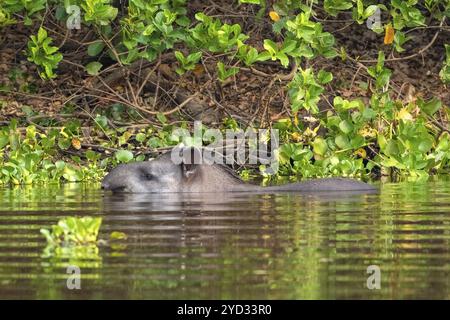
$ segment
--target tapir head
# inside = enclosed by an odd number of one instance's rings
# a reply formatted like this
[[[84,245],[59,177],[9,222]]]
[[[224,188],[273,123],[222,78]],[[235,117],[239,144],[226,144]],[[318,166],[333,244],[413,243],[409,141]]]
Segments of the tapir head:
[[[200,164],[196,164],[192,161],[181,161],[181,163],[173,162],[170,152],[150,161],[135,162],[126,164],[122,164],[113,169],[105,177],[102,182],[102,189],[109,190],[116,192],[149,193],[182,192],[187,189],[186,185],[194,183],[199,173]]]

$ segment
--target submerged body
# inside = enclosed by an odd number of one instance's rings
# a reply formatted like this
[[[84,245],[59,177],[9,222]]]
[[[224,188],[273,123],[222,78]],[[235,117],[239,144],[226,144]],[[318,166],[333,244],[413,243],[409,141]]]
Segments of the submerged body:
[[[108,190],[135,193],[204,193],[227,192],[321,192],[368,192],[366,193],[377,192],[376,188],[366,183],[351,179],[337,178],[315,179],[303,182],[286,184],[277,186],[263,187],[246,183],[239,178],[228,168],[222,165],[214,164],[210,165],[204,164],[177,164],[173,163],[169,152],[153,160],[120,165],[113,169],[102,181],[102,188]]]

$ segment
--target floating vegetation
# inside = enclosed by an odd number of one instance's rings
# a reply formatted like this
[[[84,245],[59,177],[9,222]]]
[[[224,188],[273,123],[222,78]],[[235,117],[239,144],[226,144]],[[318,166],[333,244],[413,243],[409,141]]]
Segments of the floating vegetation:
[[[94,244],[98,242],[98,237],[99,231],[102,221],[102,217],[84,217],[80,218],[74,217],[68,217],[60,220],[57,224],[52,226],[50,230],[46,229],[40,229],[40,231],[45,237],[49,244],[58,246],[61,245],[83,245]]]

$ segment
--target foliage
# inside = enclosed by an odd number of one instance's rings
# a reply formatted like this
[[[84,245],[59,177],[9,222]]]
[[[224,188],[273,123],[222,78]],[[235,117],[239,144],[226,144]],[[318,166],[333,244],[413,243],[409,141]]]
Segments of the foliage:
[[[108,59],[126,66],[140,59],[155,63],[164,53],[172,53],[177,60],[177,75],[189,77],[209,59],[216,67],[213,80],[223,85],[246,68],[251,70],[255,65],[271,63],[292,70],[292,76],[287,80],[286,93],[288,97],[290,116],[277,121],[273,126],[281,131],[282,146],[278,154],[281,165],[279,175],[323,176],[334,175],[367,175],[377,167],[384,172],[420,176],[448,168],[449,133],[436,126],[436,114],[447,119],[448,111],[437,98],[402,101],[392,95],[391,84],[392,70],[385,66],[386,59],[384,49],[380,48],[377,61],[363,69],[370,81],[359,85],[368,87],[372,79],[375,85],[368,92],[368,101],[357,99],[349,100],[338,95],[326,102],[322,95],[331,87],[336,77],[332,73],[316,67],[316,60],[348,59],[345,48],[337,48],[334,36],[323,27],[326,20],[318,19],[318,11],[334,17],[345,14],[361,25],[379,9],[383,13],[383,25],[374,32],[385,32],[384,45],[400,54],[413,39],[408,32],[411,28],[427,26],[431,21],[444,22],[450,15],[450,3],[446,1],[427,0],[423,2],[391,0],[383,2],[342,0],[308,1],[276,0],[268,12],[266,1],[255,0],[237,1],[241,6],[256,6],[258,22],[266,14],[273,30],[260,39],[251,42],[242,25],[197,12],[189,14],[186,0],[128,0],[126,8],[120,8],[114,0],[4,0],[0,5],[0,28],[22,22],[29,27],[30,34],[26,53],[29,61],[36,65],[42,79],[54,79],[58,73],[58,65],[63,59],[60,49],[52,44],[54,34],[47,32],[45,10],[53,8],[60,23],[65,23],[70,17],[66,8],[74,4],[82,9],[82,25],[89,28],[95,36],[86,47],[87,58],[83,65],[88,75],[96,77],[107,68]],[[101,178],[107,165],[145,159],[141,150],[163,148],[177,144],[170,136],[174,128],[161,112],[156,117],[162,125],[155,127],[150,125],[137,131],[110,127],[110,121],[132,120],[137,118],[137,111],[116,103],[98,112],[94,117],[95,134],[108,136],[108,140],[98,140],[99,146],[112,149],[111,156],[103,159],[97,151],[83,149],[79,122],[67,121],[61,129],[38,132],[34,126],[25,127],[25,134],[19,133],[16,121],[0,130],[0,183],[26,184],[47,182],[88,180]],[[439,75],[444,83],[450,83],[450,45],[445,43],[446,56]],[[69,162],[60,154],[69,150],[78,150],[80,156],[71,155]],[[321,104],[329,105],[321,110]]]
[[[59,220],[57,224],[52,225],[50,229],[40,229],[40,233],[44,236],[47,241],[47,245],[44,250],[42,257],[45,258],[68,259],[74,261],[97,260],[101,260],[99,253],[99,245],[109,244],[113,250],[122,249],[124,246],[123,241],[127,239],[126,233],[115,231],[111,232],[108,240],[99,239],[99,233],[102,222],[102,217],[92,217],[88,216],[82,217],[78,217],[70,216]]]
[[[239,70],[239,68],[235,67],[226,68],[224,64],[222,62],[218,62],[217,66],[218,72],[218,77],[220,81],[224,81],[228,78],[235,75]]]
[[[58,63],[63,59],[62,54],[57,52],[58,48],[50,45],[52,41],[52,38],[48,37],[47,31],[41,27],[38,32],[37,36],[32,35],[30,38],[31,39],[28,43],[28,60],[35,63],[44,70],[39,75],[44,79],[51,79],[56,77],[53,71],[57,68]]]
[[[173,48],[175,44],[184,44],[189,47],[213,52],[224,53],[241,49],[239,54],[248,58],[244,60],[247,65],[254,61],[270,59],[277,60],[284,66],[288,65],[288,57],[302,57],[311,59],[320,55],[329,58],[335,57],[334,38],[329,32],[324,32],[322,24],[310,18],[316,14],[310,5],[288,0],[275,1],[271,16],[275,15],[273,27],[275,33],[284,35],[283,43],[277,43],[270,39],[264,39],[264,51],[259,57],[255,48],[243,44],[249,37],[242,33],[240,24],[226,24],[201,12],[195,14],[196,24],[191,28],[192,21],[187,17],[186,0],[158,0],[152,1],[130,0],[125,14],[120,14],[117,6],[109,0],[55,0],[50,2],[45,0],[5,0],[0,7],[0,26],[18,22],[12,18],[17,13],[23,14],[24,21],[29,24],[39,20],[47,5],[55,6],[60,14],[56,15],[62,20],[70,19],[63,9],[67,9],[71,5],[78,5],[82,10],[83,23],[94,27],[99,36],[98,41],[91,44],[88,49],[91,55],[97,56],[104,48],[112,45],[116,54],[111,55],[125,63],[130,63],[140,58],[155,60],[159,53]],[[371,1],[328,0],[323,2],[323,9],[332,16],[344,11],[351,11],[354,20],[361,24],[378,9],[385,11],[390,16],[395,33],[395,49],[401,52],[403,43],[410,40],[401,30],[425,25],[425,16],[417,0],[401,1],[393,0],[386,4],[375,4]],[[54,53],[58,50],[49,46],[50,39],[44,29],[40,28],[37,36],[32,36],[30,54],[30,60],[45,69],[45,77],[53,77],[51,70],[55,69],[61,57]],[[425,7],[436,19],[448,14],[449,6],[448,1],[425,1]],[[105,39],[111,35],[118,25],[121,37],[113,43],[105,43]],[[241,2],[265,6],[265,1],[239,1]],[[199,60],[197,52],[191,58],[190,65]],[[190,60],[184,60],[178,53],[177,58],[181,64]]]
[[[57,246],[63,244],[84,245],[97,243],[99,230],[103,219],[99,217],[84,217],[80,218],[74,217],[68,217],[60,220],[57,224],[52,226],[51,230],[45,229],[41,229],[40,231],[45,237],[48,243]]]
[[[416,104],[412,103],[404,104],[400,101],[393,100],[385,89],[392,72],[384,66],[384,54],[380,52],[377,64],[368,68],[368,73],[375,79],[376,89],[370,100],[370,105],[365,105],[360,99],[349,101],[339,96],[334,97],[333,110],[319,114],[316,105],[320,93],[323,89],[311,74],[311,70],[302,71],[291,81],[290,90],[293,108],[305,108],[318,118],[312,124],[319,122],[314,128],[299,128],[287,119],[278,122],[275,127],[286,131],[289,136],[288,140],[296,140],[296,143],[287,143],[282,146],[280,152],[280,160],[283,174],[295,173],[305,176],[350,175],[364,175],[377,167],[403,174],[420,177],[432,172],[438,172],[449,166],[449,136],[446,131],[437,137],[430,120],[442,106],[441,102],[436,98],[426,101],[419,99]],[[325,136],[317,136],[319,126],[327,130]],[[318,75],[318,79],[332,80],[322,72],[322,76]],[[367,157],[370,152],[376,153],[372,160]],[[304,134],[297,134],[298,130]]]
[[[171,136],[175,126],[165,124],[161,130],[151,126],[135,131],[111,128],[108,124],[106,116],[117,119],[122,119],[125,115],[125,108],[121,106],[114,106],[103,115],[97,115],[97,129],[91,132],[94,136],[106,134],[112,138],[102,142],[97,147],[116,150],[112,154],[106,155],[90,149],[82,149],[83,141],[79,120],[68,120],[60,130],[53,129],[43,132],[34,125],[18,128],[18,120],[12,120],[8,127],[0,127],[0,185],[11,184],[17,185],[22,184],[38,184],[66,182],[97,181],[103,177],[107,167],[132,161],[141,161],[145,158],[143,154],[135,155],[141,148],[155,149],[175,145],[179,142]],[[66,151],[74,154],[69,157],[61,157]],[[181,126],[186,128],[186,123]],[[80,154],[75,156],[74,152]]]
[[[450,44],[446,44],[445,47],[446,56],[445,61],[443,67],[439,73],[440,77],[444,83],[450,83]]]
[[[0,184],[21,184],[44,183],[57,183],[61,180],[72,182],[76,181],[99,180],[104,174],[104,168],[107,163],[99,164],[97,162],[99,156],[92,151],[86,153],[90,163],[85,166],[81,166],[81,159],[73,156],[70,162],[58,159],[58,153],[56,148],[67,149],[72,142],[71,136],[67,133],[69,129],[57,130],[51,130],[47,133],[41,133],[37,131],[35,126],[31,125],[25,128],[25,136],[22,135],[17,126],[17,121],[13,120],[8,127],[0,128]]]
[[[289,95],[291,99],[291,108],[295,113],[301,109],[305,109],[313,114],[317,114],[319,110],[317,104],[320,99],[320,95],[324,90],[322,85],[332,81],[332,74],[322,70],[317,74],[317,80],[312,69],[308,68],[297,73],[289,85]]]
[[[187,71],[192,71],[201,58],[202,57],[202,53],[201,52],[197,52],[189,54],[186,58],[181,51],[175,51],[175,56],[179,63],[180,63],[180,67],[176,69],[176,72],[181,75],[185,73]]]

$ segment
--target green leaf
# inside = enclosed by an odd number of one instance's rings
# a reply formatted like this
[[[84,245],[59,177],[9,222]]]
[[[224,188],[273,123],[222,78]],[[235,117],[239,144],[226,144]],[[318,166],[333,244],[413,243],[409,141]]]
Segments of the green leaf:
[[[364,108],[362,115],[365,120],[370,120],[376,117],[377,113],[371,108],[367,107],[368,108]]]
[[[158,113],[156,116],[159,121],[163,124],[167,123],[167,117],[162,113]]]
[[[361,147],[365,144],[365,140],[363,136],[359,135],[355,135],[350,141],[351,148],[352,148],[356,149]]]
[[[48,243],[52,243],[54,242],[54,238],[52,236],[51,232],[47,229],[40,229],[40,233],[45,237]]]
[[[103,129],[107,128],[108,124],[108,118],[106,116],[100,115],[96,115],[95,121],[98,126]]]
[[[387,144],[387,140],[384,136],[380,134],[377,138],[378,144],[379,145],[381,150],[384,150],[386,148]]]
[[[427,114],[431,116],[435,113],[440,109],[442,105],[442,101],[434,97],[435,98],[433,98],[427,102],[426,102],[421,99],[418,100],[418,105],[421,110]]]
[[[341,135],[336,136],[335,141],[336,145],[341,149],[346,149],[351,148],[351,145],[347,136],[345,135],[339,134]]]
[[[439,75],[443,83],[450,83],[450,44],[444,44],[445,48],[446,56],[443,66],[439,73]],[[446,11],[449,12],[448,16],[450,16],[450,8]]]
[[[9,142],[9,136],[5,135],[1,135],[0,138],[0,150],[4,148]]]
[[[333,74],[331,72],[323,71],[325,70],[320,70],[317,77],[318,77],[318,79],[321,84],[325,84],[331,82],[333,78]]]
[[[359,16],[362,16],[363,15],[363,11],[364,9],[362,0],[357,0],[357,12]]]
[[[287,67],[289,64],[289,60],[288,56],[284,53],[283,52],[279,52],[276,54],[276,58],[279,60],[283,67]]]
[[[364,18],[367,18],[371,16],[375,13],[378,8],[378,6],[376,5],[369,5],[364,11]]]
[[[175,51],[174,54],[177,60],[182,64],[186,63],[186,59],[183,54],[183,53],[179,51]]]
[[[272,58],[272,60],[275,60],[276,53],[278,52],[278,48],[276,43],[269,39],[265,39],[263,45],[264,49],[265,49],[271,54]]]
[[[449,133],[445,132],[444,132],[439,139],[438,146],[437,144],[436,150],[439,151],[448,151],[450,147],[450,137]]]
[[[313,146],[314,153],[324,156],[326,153],[328,149],[328,146],[326,142],[323,138],[319,137],[317,137],[312,144]]]
[[[200,59],[202,56],[202,52],[200,51],[198,52],[196,52],[189,54],[187,58],[188,62],[195,63],[197,63]]]
[[[283,44],[282,52],[287,53],[287,54],[292,52],[292,51],[296,49],[297,46],[297,42],[294,40],[286,40]]]
[[[99,41],[100,42],[96,42],[89,45],[87,51],[89,56],[93,57],[98,55],[104,49],[105,45],[104,43]]]
[[[71,139],[67,138],[64,138],[62,137],[58,139],[58,144],[59,148],[61,148],[63,150],[68,150],[66,149],[70,148],[71,144]]]
[[[141,143],[145,141],[146,137],[147,136],[143,133],[140,133],[136,134],[136,138],[135,136],[136,141],[141,142]]]
[[[44,28],[40,27],[38,31],[37,40],[38,43],[42,43],[47,37],[47,32]]]
[[[433,141],[427,139],[422,141],[421,141],[418,146],[418,148],[421,152],[426,153],[430,151],[433,145]]]
[[[94,76],[98,75],[101,68],[102,68],[102,64],[96,61],[92,62],[87,65],[86,66],[86,70],[88,74]]]
[[[376,71],[379,72],[381,72],[383,68],[385,59],[385,55],[383,51],[379,51],[376,67]]]
[[[262,51],[264,52],[259,53],[257,59],[257,61],[264,61],[268,60],[272,58],[272,55],[267,51]]]
[[[115,157],[119,162],[123,162],[126,163],[132,160],[133,158],[134,157],[132,152],[127,150],[119,150],[115,153]]]
[[[391,74],[391,70],[387,69],[383,69],[379,75],[378,75],[376,79],[376,83],[378,87],[382,87],[386,85],[389,81]]]
[[[353,126],[349,121],[345,120],[344,120],[340,122],[339,125],[340,130],[344,133],[347,134],[351,133],[353,130]]]
[[[86,158],[91,161],[96,161],[100,158],[100,154],[95,152],[96,151],[91,150],[87,150],[85,154]]]
[[[399,148],[397,142],[393,140],[389,140],[387,143],[386,147],[384,151],[386,154],[387,155],[391,156],[395,156],[399,154]]]
[[[66,164],[64,161],[57,161],[56,160],[55,165],[58,170],[63,170],[65,168]]]
[[[232,76],[233,76],[239,72],[239,68],[237,67],[231,67],[228,69],[226,69],[224,64],[223,63],[219,61],[217,64],[218,73],[218,77],[220,81],[224,81],[228,78]]]
[[[145,160],[145,155],[141,154],[142,155],[138,155],[135,159],[135,161],[140,162]]]

